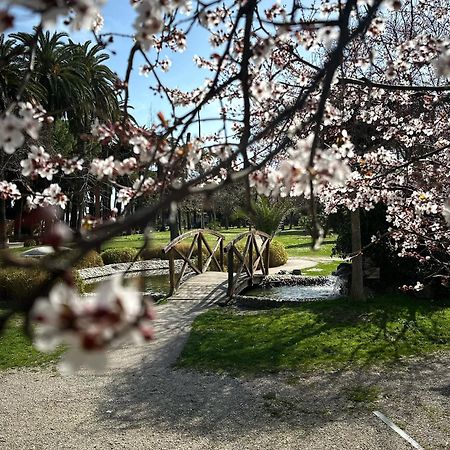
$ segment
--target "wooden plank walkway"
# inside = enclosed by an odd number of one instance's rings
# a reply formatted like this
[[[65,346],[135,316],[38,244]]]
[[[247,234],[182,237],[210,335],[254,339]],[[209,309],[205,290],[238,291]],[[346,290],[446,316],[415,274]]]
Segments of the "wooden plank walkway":
[[[205,304],[205,306],[223,302],[227,299],[228,274],[224,272],[209,271],[198,275],[193,276],[183,283],[174,295],[169,298],[169,302],[176,301],[193,301]]]

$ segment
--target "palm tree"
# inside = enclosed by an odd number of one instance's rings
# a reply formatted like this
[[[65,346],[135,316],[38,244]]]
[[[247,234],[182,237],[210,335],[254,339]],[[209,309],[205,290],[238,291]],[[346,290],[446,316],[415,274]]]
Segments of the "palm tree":
[[[40,85],[45,91],[46,95],[43,101],[43,106],[52,114],[58,117],[62,117],[70,111],[80,101],[86,98],[86,92],[90,89],[84,74],[84,68],[82,64],[74,64],[72,49],[64,40],[69,36],[65,33],[53,33],[40,31],[38,35],[36,50],[36,62],[32,78],[35,83]],[[29,55],[29,50],[33,44],[35,38],[34,34],[21,32],[11,36],[19,43],[18,48],[22,50],[25,55]]]
[[[0,41],[0,95],[6,99],[13,98],[29,65],[30,50],[36,41],[35,56],[35,67],[29,85],[27,85],[26,98],[40,103],[51,114],[56,118],[66,122],[72,135],[76,138],[81,134],[88,132],[96,117],[104,121],[120,119],[120,105],[114,87],[116,77],[105,63],[109,57],[103,50],[103,46],[89,43],[79,44],[70,41],[66,33],[34,31],[38,32],[37,39],[35,33],[18,33],[11,35],[11,39]],[[41,142],[50,153],[54,146],[54,125],[45,124],[41,134]],[[101,146],[92,147],[78,139],[73,149],[74,154],[83,155],[86,151],[97,153],[101,151]],[[74,192],[74,203],[83,203],[84,194],[77,180],[67,186]],[[8,63],[3,71],[1,66],[2,54]],[[0,98],[0,105],[8,103]]]
[[[101,121],[116,120],[120,119],[120,105],[114,87],[115,82],[117,77],[108,66],[103,63],[109,59],[109,55],[103,52],[104,46],[97,44],[93,45],[89,41],[81,45],[70,42],[70,45],[74,60],[74,64],[78,64],[83,67],[85,77],[89,85],[89,89],[87,95],[90,101],[79,104],[78,119],[82,127],[90,127],[94,119],[98,117]]]
[[[32,80],[46,91],[43,99],[43,106],[54,116],[67,119],[73,132],[85,132],[90,126],[95,117],[105,120],[116,120],[119,114],[119,103],[114,89],[115,75],[104,63],[110,56],[101,51],[105,48],[99,44],[93,45],[89,41],[84,44],[77,44],[68,40],[68,34],[58,32],[52,33],[39,31],[36,50],[36,64]],[[34,34],[21,32],[10,36],[19,43],[18,48],[26,56],[35,38]]]
[[[271,202],[269,198],[261,196],[256,200],[258,201],[252,203],[252,210],[248,211],[240,210],[238,214],[247,218],[255,229],[262,231],[272,236],[274,236],[278,230],[282,222],[291,208],[291,205],[284,201],[279,200],[275,202]]]

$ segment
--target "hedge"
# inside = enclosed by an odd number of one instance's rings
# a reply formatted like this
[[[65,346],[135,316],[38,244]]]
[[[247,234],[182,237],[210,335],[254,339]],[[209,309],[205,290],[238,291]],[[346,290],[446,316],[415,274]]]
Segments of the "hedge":
[[[284,246],[281,242],[274,240],[270,241],[269,254],[269,267],[278,267],[283,265],[287,263],[288,259],[288,255],[286,250]],[[245,246],[245,239],[237,244],[237,247],[241,254],[244,252]],[[241,263],[237,256],[234,256],[233,265],[235,270],[237,270]],[[225,254],[225,259],[224,264],[227,268],[227,254]],[[254,259],[256,259],[256,252],[254,252]],[[248,259],[246,261],[248,264]]]
[[[42,290],[44,284],[50,275],[48,273],[37,269],[28,269],[7,267],[9,268],[0,268],[0,301],[7,302],[5,301],[22,302],[28,299],[32,296],[38,296]],[[82,294],[84,291],[84,282],[75,271],[74,276],[77,287]]]
[[[113,264],[130,262],[134,261],[139,251],[135,248],[110,248],[101,253],[101,257],[104,264]]]
[[[142,259],[146,260],[153,259],[169,259],[169,254],[165,254],[163,251],[165,245],[156,245],[143,250],[142,254],[141,252]],[[189,253],[191,242],[181,242],[176,245],[176,249],[186,257]],[[192,254],[192,258],[197,257],[197,246],[196,244]],[[209,254],[206,248],[203,246],[202,252],[205,255]],[[175,259],[182,259],[179,254],[175,253]]]
[[[269,259],[269,267],[278,267],[283,265],[287,263],[288,259],[288,254],[282,242],[274,240],[272,240],[270,244]]]
[[[104,265],[103,260],[99,253],[97,251],[93,250],[92,250],[85,255],[74,267],[76,269],[81,269],[97,267],[102,266]]]

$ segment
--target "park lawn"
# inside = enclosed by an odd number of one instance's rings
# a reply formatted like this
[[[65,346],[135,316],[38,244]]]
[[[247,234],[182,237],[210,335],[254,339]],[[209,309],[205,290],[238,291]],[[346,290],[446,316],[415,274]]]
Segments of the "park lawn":
[[[319,262],[316,266],[309,268],[302,269],[302,274],[308,276],[328,276],[332,274],[343,261],[341,260],[332,260],[334,261]]]
[[[50,354],[37,351],[33,346],[29,338],[24,333],[22,325],[23,323],[21,318],[15,317],[9,321],[5,328],[0,335],[0,370],[21,367],[25,367],[42,366],[55,361],[62,354],[63,349]]]
[[[329,235],[324,241],[318,250],[311,250],[311,237],[299,229],[281,231],[275,238],[275,240],[282,242],[286,249],[289,257],[315,257],[327,257],[331,255],[332,249],[336,240],[336,235]],[[103,249],[110,248],[118,248],[129,247],[140,248],[143,244],[143,238],[142,234],[135,234],[115,238],[104,244]],[[152,238],[151,245],[161,247],[167,245],[170,241],[170,231],[159,232],[152,232]],[[220,230],[220,233],[225,234],[225,244],[226,244],[242,233],[248,231],[248,228],[231,228],[228,230]],[[214,238],[208,238],[208,242],[213,242]]]
[[[381,296],[366,302],[354,303],[347,299],[324,301],[305,304],[295,308],[283,308],[257,312],[241,312],[231,309],[213,309],[196,318],[189,339],[179,359],[179,366],[199,370],[229,373],[233,375],[255,375],[268,372],[295,371],[306,373],[315,370],[332,370],[395,362],[401,358],[450,349],[450,302],[445,306],[440,306],[429,301],[422,301],[397,294]]]

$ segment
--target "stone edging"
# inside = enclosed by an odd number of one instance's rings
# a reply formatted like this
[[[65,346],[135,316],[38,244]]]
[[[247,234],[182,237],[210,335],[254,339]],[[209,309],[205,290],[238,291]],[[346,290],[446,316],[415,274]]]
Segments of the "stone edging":
[[[237,295],[233,298],[233,302],[239,307],[247,308],[252,309],[271,308],[280,307],[286,307],[299,306],[305,303],[333,300],[335,298],[306,298],[290,299],[290,300],[256,296]]]
[[[130,268],[130,263],[123,263],[113,264],[97,267],[82,269],[78,270],[78,273],[83,280],[87,283],[93,283],[112,276],[116,274],[120,274],[127,272],[126,277],[131,277],[139,275],[165,275],[169,273],[169,260],[160,260],[156,259],[154,260],[138,261],[134,262]],[[175,269],[180,270],[183,261],[175,260]]]

